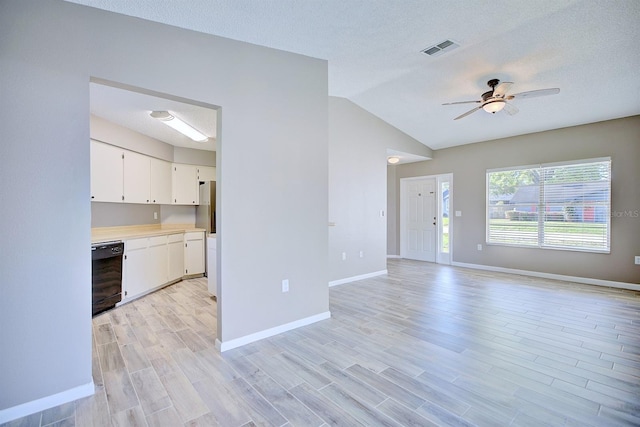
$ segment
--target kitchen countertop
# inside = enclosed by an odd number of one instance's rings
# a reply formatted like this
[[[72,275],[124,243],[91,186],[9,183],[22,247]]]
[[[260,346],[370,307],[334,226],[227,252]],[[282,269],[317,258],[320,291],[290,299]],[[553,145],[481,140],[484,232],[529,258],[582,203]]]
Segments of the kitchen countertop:
[[[205,232],[206,230],[202,228],[197,228],[191,224],[148,224],[146,225],[125,226],[113,227],[97,227],[91,229],[91,243],[98,243],[116,240],[123,240],[139,238],[165,235],[188,232]]]

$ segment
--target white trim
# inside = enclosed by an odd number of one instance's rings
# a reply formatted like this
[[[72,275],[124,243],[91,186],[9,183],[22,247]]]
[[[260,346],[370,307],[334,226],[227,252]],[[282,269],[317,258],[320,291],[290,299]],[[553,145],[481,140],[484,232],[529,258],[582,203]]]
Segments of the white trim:
[[[457,262],[452,262],[452,266],[467,268],[482,270],[508,273],[536,277],[573,282],[592,285],[617,288],[638,291],[640,291],[640,284],[612,281],[599,279],[580,277],[541,272],[531,271],[484,265],[473,264]]]
[[[38,399],[14,406],[6,409],[0,410],[0,424],[5,423],[32,414],[67,403],[72,402],[78,399],[93,395],[95,392],[95,388],[93,380],[86,384],[72,388],[68,390]]]
[[[330,310],[322,313],[285,324],[248,335],[227,341],[222,342],[217,338],[215,342],[216,349],[221,352],[224,352],[239,347],[285,332],[323,320],[331,318]]]
[[[379,271],[351,277],[346,278],[333,281],[329,282],[329,287],[336,286],[352,282],[369,278],[388,274],[388,270],[384,269]],[[398,257],[400,256],[395,256]]]
[[[388,254],[387,257],[387,259],[401,259],[401,256],[400,255]]]
[[[436,263],[446,265],[450,265],[453,257],[453,241],[454,221],[455,213],[452,208],[453,206],[453,197],[454,193],[453,188],[453,173],[449,173],[436,176],[436,184],[437,190],[436,205],[438,221],[436,240]],[[443,219],[443,202],[441,188],[443,182],[447,182],[449,186],[449,252],[445,253],[441,251],[443,235],[441,222]]]

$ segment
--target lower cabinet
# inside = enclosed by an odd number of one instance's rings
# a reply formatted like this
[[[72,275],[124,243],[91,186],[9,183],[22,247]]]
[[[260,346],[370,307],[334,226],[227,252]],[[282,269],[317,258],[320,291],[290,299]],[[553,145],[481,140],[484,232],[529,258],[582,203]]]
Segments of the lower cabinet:
[[[210,294],[217,297],[217,254],[216,237],[207,237],[207,268],[208,290]]]
[[[184,272],[185,275],[201,274],[205,273],[204,250],[205,245],[204,240],[204,232],[188,232],[184,234],[185,247],[184,258],[185,269]]]
[[[123,282],[122,297],[123,301],[144,293],[152,289],[149,273],[150,269],[149,253],[148,248],[148,238],[141,238],[139,239],[131,239],[125,241],[125,256],[123,266]]]
[[[168,281],[173,281],[181,278],[184,274],[184,261],[185,257],[184,252],[184,233],[174,234],[168,236]]]
[[[148,238],[149,276],[149,283],[152,289],[162,285],[168,282],[168,259],[167,236],[156,236]]]
[[[170,282],[178,280],[187,275],[204,274],[204,232],[189,232],[125,240],[125,251],[123,267],[123,302],[136,298],[152,291]]]

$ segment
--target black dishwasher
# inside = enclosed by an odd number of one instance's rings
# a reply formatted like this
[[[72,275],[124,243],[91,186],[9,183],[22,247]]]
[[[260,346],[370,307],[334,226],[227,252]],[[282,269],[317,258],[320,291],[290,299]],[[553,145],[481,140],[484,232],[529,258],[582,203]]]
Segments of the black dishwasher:
[[[123,242],[106,242],[92,245],[91,249],[92,253],[92,316],[114,307],[117,303],[121,301],[122,283],[122,270],[124,246]]]

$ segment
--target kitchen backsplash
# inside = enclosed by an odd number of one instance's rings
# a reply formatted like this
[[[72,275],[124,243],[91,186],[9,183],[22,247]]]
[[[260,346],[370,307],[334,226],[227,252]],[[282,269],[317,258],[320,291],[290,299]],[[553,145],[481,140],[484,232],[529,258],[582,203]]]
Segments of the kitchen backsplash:
[[[108,203],[91,202],[91,228],[139,225],[150,224],[195,224],[195,206],[181,206],[145,204]]]

